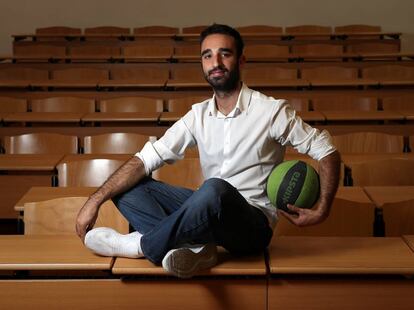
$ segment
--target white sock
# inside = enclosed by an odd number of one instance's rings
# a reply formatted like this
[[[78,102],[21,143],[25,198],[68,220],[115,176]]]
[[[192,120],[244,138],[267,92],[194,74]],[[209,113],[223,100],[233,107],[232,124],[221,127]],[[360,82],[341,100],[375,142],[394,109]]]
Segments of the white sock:
[[[85,246],[97,254],[104,256],[115,256],[132,258],[136,258],[143,257],[143,253],[141,249],[140,243],[142,235],[138,232],[134,232],[126,235],[121,234],[111,228],[104,227],[101,227],[90,230],[86,235],[85,238]]]

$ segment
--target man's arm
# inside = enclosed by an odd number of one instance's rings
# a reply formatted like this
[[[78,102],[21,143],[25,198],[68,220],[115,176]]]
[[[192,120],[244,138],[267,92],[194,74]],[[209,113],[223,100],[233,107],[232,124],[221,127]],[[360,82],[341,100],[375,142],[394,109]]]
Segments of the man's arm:
[[[320,160],[319,165],[320,187],[320,197],[313,209],[304,209],[291,205],[287,207],[298,215],[293,215],[283,211],[284,210],[278,210],[279,213],[286,217],[289,221],[298,226],[305,226],[314,225],[324,221],[328,217],[333,200],[338,187],[340,171],[340,155],[337,150]]]
[[[135,156],[130,159],[111,175],[105,183],[93,194],[89,198],[78,214],[76,222],[76,232],[83,242],[87,231],[91,229],[95,224],[100,206],[107,200],[127,190],[140,181],[146,174],[143,162],[137,157]]]

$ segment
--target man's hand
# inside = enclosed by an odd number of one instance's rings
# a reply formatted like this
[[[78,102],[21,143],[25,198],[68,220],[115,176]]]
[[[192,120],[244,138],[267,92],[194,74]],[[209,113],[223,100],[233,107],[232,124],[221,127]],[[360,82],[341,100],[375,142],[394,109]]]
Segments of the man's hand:
[[[77,234],[81,239],[83,243],[87,232],[88,231],[92,229],[98,217],[99,205],[91,199],[88,199],[84,206],[81,209],[78,214],[76,221],[76,230]]]
[[[314,225],[318,224],[322,222],[327,218],[327,214],[326,214],[319,208],[312,209],[300,208],[296,206],[288,204],[287,206],[289,210],[297,214],[291,214],[279,209],[277,214],[282,214],[286,218],[292,223],[300,227]]]

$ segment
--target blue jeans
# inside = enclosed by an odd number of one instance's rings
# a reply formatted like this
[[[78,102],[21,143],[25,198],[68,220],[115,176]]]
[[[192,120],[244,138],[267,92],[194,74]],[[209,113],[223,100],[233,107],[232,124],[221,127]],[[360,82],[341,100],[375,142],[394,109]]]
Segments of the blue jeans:
[[[248,204],[242,195],[232,186],[227,182],[218,178],[207,179],[197,191],[173,186],[146,177],[134,187],[113,199],[119,210],[126,218],[134,229],[143,234],[141,241],[141,247],[146,258],[156,264],[160,263],[167,252],[171,249],[187,243],[206,243],[213,242],[225,248],[230,252],[237,255],[253,254],[264,250],[269,243],[272,236],[272,230],[269,225],[266,217],[261,210]]]

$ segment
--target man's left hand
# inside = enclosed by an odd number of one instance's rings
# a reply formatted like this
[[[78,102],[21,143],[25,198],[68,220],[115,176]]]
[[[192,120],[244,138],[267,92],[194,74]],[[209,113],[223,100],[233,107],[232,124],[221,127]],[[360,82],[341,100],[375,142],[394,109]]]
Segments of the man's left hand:
[[[296,214],[291,214],[279,209],[277,214],[282,214],[286,218],[292,223],[300,227],[314,225],[318,224],[322,222],[327,218],[326,214],[320,211],[320,208],[308,209],[304,208],[300,208],[296,206],[288,204],[287,208]]]

